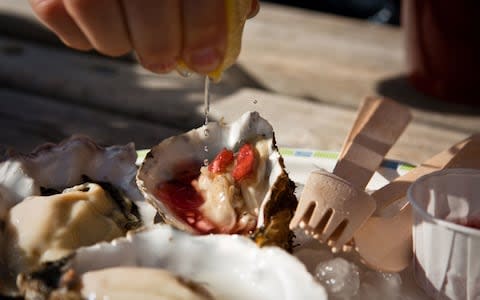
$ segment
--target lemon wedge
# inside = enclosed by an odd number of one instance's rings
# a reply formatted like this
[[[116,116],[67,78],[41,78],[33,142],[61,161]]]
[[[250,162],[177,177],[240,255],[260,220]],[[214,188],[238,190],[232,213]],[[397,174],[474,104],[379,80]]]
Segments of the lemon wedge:
[[[207,75],[212,81],[217,82],[220,80],[222,75],[225,70],[234,64],[240,52],[243,29],[252,5],[252,0],[225,0],[225,10],[226,16],[227,36],[226,51],[223,60],[215,70],[207,74]],[[189,67],[182,61],[178,62],[177,70],[182,74],[190,72]]]

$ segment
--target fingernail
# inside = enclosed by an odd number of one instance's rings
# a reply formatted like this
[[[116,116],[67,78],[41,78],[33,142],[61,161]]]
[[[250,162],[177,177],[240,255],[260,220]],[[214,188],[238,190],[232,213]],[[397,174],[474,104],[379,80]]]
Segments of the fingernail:
[[[216,69],[220,63],[220,55],[218,51],[214,48],[205,48],[194,51],[190,54],[189,60],[192,68],[199,72],[207,73]]]

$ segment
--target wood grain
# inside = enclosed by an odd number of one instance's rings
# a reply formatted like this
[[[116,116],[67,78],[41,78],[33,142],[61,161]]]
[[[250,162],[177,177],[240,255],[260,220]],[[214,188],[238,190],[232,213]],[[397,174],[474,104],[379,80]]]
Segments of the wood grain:
[[[212,108],[211,115],[217,119],[223,118],[227,123],[239,117],[242,112],[249,110],[259,111],[262,116],[270,121],[276,132],[276,138],[279,145],[284,146],[339,151],[349,130],[355,119],[356,110],[337,107],[332,107],[331,105],[252,89],[243,89],[238,92],[217,102]],[[416,164],[421,162],[467,137],[469,134],[450,129],[436,128],[424,123],[414,116],[412,121],[398,141],[387,155],[388,158],[401,160]]]
[[[456,130],[467,133],[478,131],[480,127],[480,107],[467,106],[450,102],[444,102],[416,91],[408,82],[404,48],[404,34],[402,28],[375,24],[353,19],[288,7],[263,3],[259,14],[247,23],[245,29],[242,52],[239,58],[239,64],[256,80],[265,88],[284,95],[291,95],[318,101],[339,107],[358,108],[360,102],[366,95],[381,95],[410,106],[415,117],[419,120],[434,127]]]
[[[402,31],[398,28],[373,24],[362,21],[298,9],[289,8],[265,3],[257,16],[246,24],[242,51],[239,62],[256,79],[270,89],[283,94],[314,98],[324,101],[352,106],[357,106],[362,97],[373,94],[375,90],[375,83],[382,79],[395,76],[404,72],[402,40]]]
[[[73,134],[87,134],[97,142],[104,145],[123,144],[134,142],[138,149],[149,148],[163,139],[172,135],[180,133],[179,129],[173,129],[168,127],[129,118],[121,115],[97,111],[72,104],[62,103],[54,100],[0,88],[0,138],[1,148],[13,148],[17,151],[28,152],[40,144],[47,142],[58,142]]]
[[[273,123],[280,145],[331,150],[339,150],[350,126],[359,103],[363,96],[381,94],[410,106],[413,110],[414,122],[389,154],[393,158],[407,160],[414,163],[420,162],[480,129],[480,109],[452,103],[444,103],[416,92],[405,79],[405,66],[403,50],[403,33],[401,28],[377,25],[361,21],[271,4],[263,3],[258,16],[247,22],[238,66],[228,70],[221,84],[212,86],[212,119],[226,116],[232,120],[246,110],[259,110]],[[185,79],[175,74],[158,76],[147,72],[137,65],[130,62],[107,59],[55,47],[40,31],[32,31],[31,37],[22,33],[24,23],[34,24],[43,30],[29,8],[27,0],[1,0],[0,5],[0,24],[8,24],[8,31],[17,38],[0,37],[0,85],[53,99],[59,103],[74,104],[93,111],[107,112],[114,115],[122,115],[126,118],[176,128],[182,131],[201,125],[203,121],[203,78],[197,77]],[[35,36],[39,38],[40,44],[30,42]],[[257,87],[235,93],[243,87]],[[257,88],[272,90],[271,94]],[[0,31],[5,32],[5,26]]]
[[[102,110],[125,114],[133,118],[143,119],[178,128],[186,129],[203,124],[203,114],[198,114],[196,108],[203,104],[204,77],[194,76],[186,79],[174,73],[166,75],[159,75],[148,72],[138,65],[122,61],[116,61],[39,45],[28,42],[0,37],[0,82],[12,88],[50,97]],[[231,68],[225,73],[221,82],[212,87],[212,103],[218,98],[230,94],[240,87],[249,86],[254,87],[258,85],[237,68]]]
[[[238,68],[230,71],[229,81],[238,80],[233,84],[222,83],[232,88],[217,87],[215,94],[219,97],[227,95],[240,87],[259,87],[283,94],[315,100],[336,106],[356,109],[361,99],[367,95],[382,95],[411,106],[415,117],[435,127],[472,133],[480,128],[480,108],[453,103],[446,103],[419,93],[407,82],[402,28],[375,24],[353,19],[262,2],[262,7],[258,15],[247,22],[243,38],[242,52],[239,58]],[[27,0],[1,0],[0,8],[0,32],[7,32],[20,39],[41,41],[43,45],[55,44],[46,35],[46,31],[33,14]],[[181,98],[199,97],[188,93],[176,95]],[[201,90],[202,83],[199,79],[193,90]],[[88,65],[87,59],[73,65]],[[142,81],[150,82],[152,79],[142,79],[142,75],[135,75]],[[126,94],[137,94],[140,92],[129,90]],[[61,65],[64,57],[60,56],[57,64]],[[117,86],[125,86],[122,81],[116,81]],[[156,112],[149,112],[145,117],[151,117]],[[145,93],[148,98],[152,94],[150,90]],[[159,98],[173,98],[170,94]],[[155,85],[163,86],[164,82]],[[72,60],[64,60],[68,64]],[[179,123],[186,121],[184,117]],[[130,72],[139,73],[135,70]]]

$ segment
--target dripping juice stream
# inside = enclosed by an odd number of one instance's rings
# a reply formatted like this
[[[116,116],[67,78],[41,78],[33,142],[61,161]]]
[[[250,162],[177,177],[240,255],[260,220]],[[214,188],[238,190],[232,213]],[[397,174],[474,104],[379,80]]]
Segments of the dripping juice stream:
[[[208,118],[210,107],[210,91],[209,93],[210,85],[210,78],[207,76],[205,76],[204,93],[204,118],[205,116],[204,123],[204,133],[205,137],[208,137],[209,133],[207,127],[206,127],[208,123],[209,119]],[[206,152],[205,156],[208,157],[208,153],[209,149],[207,143],[204,147],[204,151]],[[207,157],[204,160],[204,165],[207,166],[209,162]]]

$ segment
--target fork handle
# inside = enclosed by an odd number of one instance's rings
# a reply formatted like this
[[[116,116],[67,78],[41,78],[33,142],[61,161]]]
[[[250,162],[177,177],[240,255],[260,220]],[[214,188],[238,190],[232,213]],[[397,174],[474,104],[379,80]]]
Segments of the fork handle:
[[[344,143],[337,163],[333,171],[334,174],[348,181],[358,189],[363,190],[371,178],[382,162],[385,156],[392,146],[403,132],[411,119],[411,115],[410,111],[407,107],[387,98],[375,97],[367,97],[363,102],[358,113],[355,121]]]
[[[411,183],[422,176],[445,168],[471,168],[480,169],[480,133],[477,133],[458,143],[448,149],[437,154],[424,162],[419,166],[404,175],[397,178],[385,186],[379,189],[372,194],[377,204],[377,211],[381,211],[395,202],[404,198]]]

